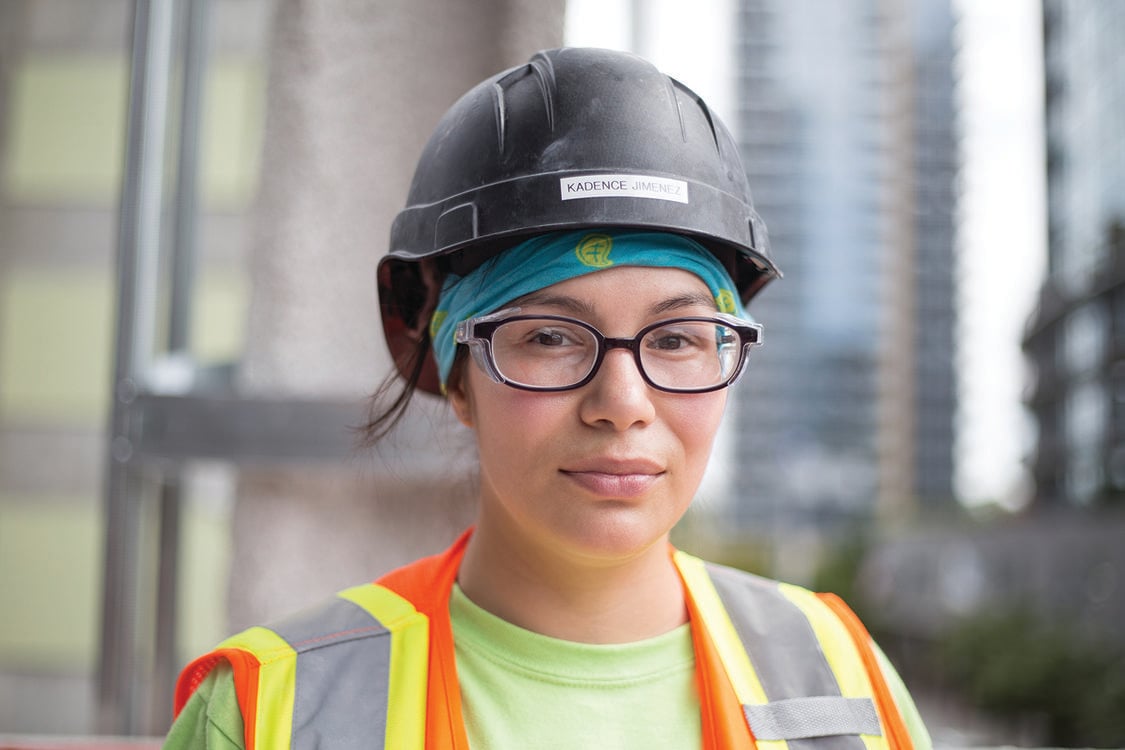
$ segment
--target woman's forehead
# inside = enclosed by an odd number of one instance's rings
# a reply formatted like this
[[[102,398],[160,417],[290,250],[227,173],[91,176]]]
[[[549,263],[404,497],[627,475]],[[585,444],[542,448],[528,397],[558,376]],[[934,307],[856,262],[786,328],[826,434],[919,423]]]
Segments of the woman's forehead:
[[[692,306],[717,309],[714,298],[704,281],[698,276],[682,268],[661,267],[618,266],[558,282],[517,298],[511,304],[527,307],[536,306],[565,308],[575,313],[593,314],[608,308],[619,310],[633,309],[658,312]]]

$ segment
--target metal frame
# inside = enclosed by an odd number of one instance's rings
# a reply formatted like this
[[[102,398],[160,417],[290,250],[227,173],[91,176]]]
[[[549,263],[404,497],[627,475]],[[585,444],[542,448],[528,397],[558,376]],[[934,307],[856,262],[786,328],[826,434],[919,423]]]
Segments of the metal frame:
[[[132,462],[138,417],[132,408],[145,373],[144,343],[153,341],[153,305],[143,304],[155,297],[155,266],[159,251],[166,107],[171,59],[173,2],[169,0],[136,0],[133,16],[127,154],[120,202],[117,268],[117,332],[112,406],[105,486],[106,531],[101,643],[99,655],[97,730],[107,734],[133,734],[139,731],[136,651],[138,608],[137,577],[139,562],[141,476]]]
[[[115,367],[104,480],[105,548],[96,731],[114,735],[159,734],[166,730],[171,717],[172,690],[178,663],[176,632],[182,474],[187,461],[213,459],[238,464],[351,459],[355,450],[351,426],[363,418],[362,406],[354,402],[242,398],[233,391],[232,367],[204,370],[192,361],[189,344],[198,221],[198,138],[210,9],[209,0],[135,0],[132,24],[130,88],[125,173],[120,196],[116,291],[117,295]],[[159,375],[169,370],[186,371],[192,386],[181,393],[158,392]],[[170,154],[175,153],[175,194],[164,195]],[[144,551],[153,544],[155,515],[156,571]],[[159,289],[169,290],[167,308],[160,307]],[[170,114],[179,111],[177,128],[170,128]]]

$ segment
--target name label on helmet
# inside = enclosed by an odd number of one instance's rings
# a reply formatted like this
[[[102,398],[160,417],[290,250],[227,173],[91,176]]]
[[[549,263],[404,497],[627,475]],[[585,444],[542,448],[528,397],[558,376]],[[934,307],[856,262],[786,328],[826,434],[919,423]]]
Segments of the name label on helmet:
[[[621,174],[605,174],[560,178],[561,200],[568,200],[599,197],[627,197],[655,199],[688,204],[688,185],[685,181],[654,176]]]

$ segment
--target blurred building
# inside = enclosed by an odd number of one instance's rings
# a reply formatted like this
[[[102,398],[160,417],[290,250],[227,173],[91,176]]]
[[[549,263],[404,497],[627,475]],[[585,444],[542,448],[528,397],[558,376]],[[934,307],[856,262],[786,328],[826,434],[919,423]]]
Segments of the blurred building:
[[[465,481],[466,435],[444,436],[438,399],[417,408],[379,449],[357,455],[353,426],[366,417],[365,400],[390,366],[378,333],[373,270],[431,124],[470,84],[559,42],[563,0],[482,8],[454,1],[304,3],[297,0],[102,0],[12,0],[0,3],[0,613],[0,733],[164,733],[170,719],[172,686],[178,667],[238,627],[285,612],[444,546],[468,524],[474,484]]]
[[[124,0],[12,0],[0,3],[0,613],[0,733],[81,733],[95,728],[106,528],[103,507],[117,301],[114,268],[120,228],[118,208],[124,169],[130,77],[130,29],[134,3]],[[231,360],[242,349],[247,285],[242,251],[248,214],[257,186],[265,80],[263,57],[271,3],[266,0],[215,0],[212,7],[199,150],[199,218],[192,349],[206,363]],[[181,555],[192,562],[182,574],[180,639],[184,651],[201,651],[228,630],[223,600],[229,555],[225,541],[232,497],[222,469],[200,465],[185,484]],[[149,540],[138,552],[147,571],[157,555],[154,517],[147,505],[138,523]],[[183,34],[169,34],[171,66],[181,59]],[[153,627],[149,610],[132,613],[139,631]],[[154,657],[150,647],[135,652],[137,667],[144,670]],[[178,3],[173,15],[178,30],[186,4]],[[141,586],[148,593],[156,583],[146,575]],[[174,113],[167,118],[169,132],[178,129]]]
[[[953,20],[949,0],[815,2],[808,0],[743,0],[739,3],[737,126],[756,206],[769,228],[773,252],[785,275],[752,303],[753,313],[765,326],[765,347],[754,359],[738,400],[738,516],[745,526],[814,526],[872,518],[896,520],[923,508],[952,504],[955,391],[955,331],[954,183],[958,165],[955,132]]]
[[[1125,137],[1125,51],[1120,42],[1125,34],[1125,4],[1111,0],[1081,3],[1045,0],[1043,6],[1048,224],[1048,269],[1037,307],[1028,324],[1024,346],[1036,373],[1028,401],[1040,429],[1032,463],[1038,501],[1047,505],[1119,505],[1125,497]]]

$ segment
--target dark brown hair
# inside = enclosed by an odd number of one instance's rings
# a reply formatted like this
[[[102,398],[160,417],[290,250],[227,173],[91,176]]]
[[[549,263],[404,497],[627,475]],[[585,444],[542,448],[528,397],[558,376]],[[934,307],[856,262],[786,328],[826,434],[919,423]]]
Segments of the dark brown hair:
[[[359,436],[358,442],[361,448],[373,448],[391,432],[402,419],[417,389],[422,376],[431,345],[429,330],[423,332],[416,345],[405,358],[401,368],[395,367],[382,381],[368,400],[367,420],[355,428]],[[446,381],[451,384],[459,383],[462,376],[468,350],[464,345],[458,345],[452,366]]]
[[[369,398],[367,420],[355,429],[359,434],[360,447],[371,448],[388,435],[401,420],[418,386],[431,343],[429,332],[424,330],[414,349],[409,352],[402,368],[394,367]]]

